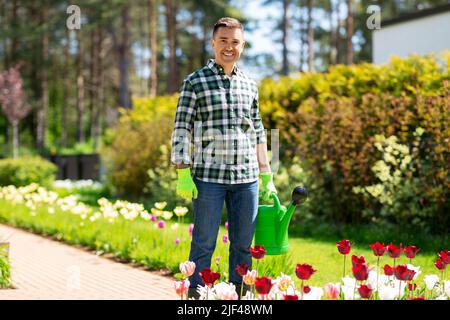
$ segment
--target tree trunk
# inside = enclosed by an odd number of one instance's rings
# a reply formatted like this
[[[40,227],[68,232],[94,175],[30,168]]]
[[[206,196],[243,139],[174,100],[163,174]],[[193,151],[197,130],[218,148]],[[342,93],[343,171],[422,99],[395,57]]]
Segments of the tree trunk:
[[[300,48],[300,52],[299,71],[303,73],[303,67],[305,60],[304,49],[305,51],[305,25],[304,27],[305,22],[303,14],[303,1],[300,1],[300,9],[299,24],[299,28]]]
[[[70,46],[70,32],[66,27],[65,31],[67,42],[64,48],[64,62],[65,68],[63,80],[63,101],[61,113],[61,133],[60,142],[62,147],[67,147],[68,143],[68,129],[69,125],[68,120],[68,110],[69,110],[68,106],[71,95],[70,92],[71,92],[70,73],[71,67],[69,50]]]
[[[176,8],[174,0],[165,0],[165,8],[166,20],[167,36],[169,51],[168,64],[167,91],[169,94],[174,93],[178,90],[178,83],[176,53]]]
[[[329,0],[330,10],[330,17],[329,15],[330,21],[330,65],[335,65],[337,61],[337,49],[335,45],[336,45],[336,30],[333,26],[334,23],[333,16],[336,11],[333,5],[333,1]]]
[[[98,85],[99,81],[98,77],[99,73],[98,70],[100,67],[98,63],[99,61],[100,48],[99,47],[99,32],[100,26],[96,26],[91,32],[91,71],[91,75],[92,87],[90,91],[90,98],[91,102],[90,107],[90,138],[95,140],[96,128],[96,124],[98,116]]]
[[[283,9],[282,30],[282,45],[283,49],[282,54],[283,61],[282,74],[286,76],[289,74],[288,48],[288,36],[289,20],[288,16],[289,4],[289,0],[283,0]]]
[[[343,24],[342,22],[341,15],[340,7],[341,5],[341,0],[337,0],[337,6],[336,10],[337,18],[336,39],[336,60],[338,64],[343,62],[342,61],[342,47],[341,49],[342,43],[342,39],[341,32]]]
[[[354,29],[353,22],[352,1],[353,0],[347,0],[347,8],[348,12],[347,13],[346,34],[346,40],[347,46],[346,44],[347,52],[347,60],[346,58],[347,65],[351,65],[353,62],[353,51],[352,40]]]
[[[4,32],[8,32],[9,20],[8,21],[9,15],[7,14],[8,10],[6,1],[1,1],[0,4],[1,27]],[[8,41],[7,37],[3,37],[2,41],[3,51],[3,68],[4,70],[8,70],[10,66],[8,56]]]
[[[14,66],[15,62],[20,59],[17,55],[18,39],[17,33],[19,28],[18,6],[18,2],[17,0],[13,0],[12,3],[12,14],[11,21],[10,21],[12,33],[11,38],[11,44],[9,56],[9,62],[10,66]],[[6,51],[5,54],[7,54]]]
[[[119,58],[119,105],[124,108],[127,109],[131,108],[131,105],[129,93],[129,76],[128,72],[129,62],[129,5],[125,4],[122,9],[122,27],[121,25],[122,32],[122,36],[121,43],[118,48]]]
[[[307,24],[308,36],[308,70],[311,72],[315,71],[314,70],[314,47],[313,49],[314,43],[314,32],[312,24],[312,0],[308,0],[307,2],[308,20]]]
[[[17,121],[13,121],[12,125],[13,129],[13,144],[12,142],[13,148],[13,158],[16,159],[19,157],[19,122]]]
[[[46,8],[42,8],[41,19],[41,23],[45,25],[45,29],[42,36],[42,64],[38,67],[41,71],[41,86],[42,90],[41,95],[41,105],[38,109],[37,114],[37,130],[36,145],[40,152],[43,152],[45,146],[46,140],[47,127],[48,105],[49,101],[48,76],[49,47],[49,40],[48,29],[46,25],[48,18],[48,12]],[[34,66],[35,68],[38,66]]]
[[[206,23],[205,20],[207,19],[204,16],[202,26],[203,34],[201,47],[200,62],[200,66],[206,65],[208,52],[207,48],[208,42],[208,32],[210,29]]]
[[[98,98],[97,100],[98,106],[96,109],[97,113],[94,116],[94,131],[93,129],[94,144],[95,150],[99,146],[100,138],[102,133],[102,129],[101,120],[103,119],[104,107],[104,91],[105,93],[104,85],[104,81],[103,62],[105,54],[103,46],[103,42],[104,36],[103,27],[100,26],[98,29],[98,38],[97,36],[98,44],[97,46],[99,51],[98,57],[97,70],[98,88],[97,86]]]
[[[83,122],[84,116],[84,86],[83,63],[83,51],[81,41],[81,30],[76,30],[77,45],[76,64],[77,82],[76,80],[77,86],[77,100],[76,98],[77,119],[76,123],[77,141],[79,143],[84,143],[85,141],[84,126]]]
[[[150,50],[151,54],[150,59],[150,66],[149,89],[149,94],[153,97],[157,95],[157,56],[158,52],[157,43],[157,31],[158,7],[155,0],[148,0],[148,16],[149,26],[150,46]]]

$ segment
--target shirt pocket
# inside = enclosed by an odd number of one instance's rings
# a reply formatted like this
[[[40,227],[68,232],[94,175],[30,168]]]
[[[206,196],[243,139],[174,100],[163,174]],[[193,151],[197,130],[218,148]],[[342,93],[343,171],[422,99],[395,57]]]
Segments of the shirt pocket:
[[[237,95],[238,99],[237,98],[238,104],[237,108],[238,116],[241,117],[250,117],[253,98],[248,94],[244,92]]]

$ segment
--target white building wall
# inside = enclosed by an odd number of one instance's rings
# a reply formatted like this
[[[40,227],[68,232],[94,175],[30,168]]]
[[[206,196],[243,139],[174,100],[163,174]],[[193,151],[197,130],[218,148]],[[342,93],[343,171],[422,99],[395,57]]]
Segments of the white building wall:
[[[403,57],[413,53],[422,54],[426,54],[434,52],[440,52],[444,50],[450,50],[450,11],[442,13],[428,16],[383,27],[381,22],[381,30],[375,30],[373,34],[373,62],[376,64],[383,64],[388,62],[390,55],[395,55]]]

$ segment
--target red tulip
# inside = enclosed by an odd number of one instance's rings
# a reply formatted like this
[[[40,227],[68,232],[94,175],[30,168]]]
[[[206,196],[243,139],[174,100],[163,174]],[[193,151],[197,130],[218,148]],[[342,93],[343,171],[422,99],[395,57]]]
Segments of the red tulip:
[[[337,247],[339,252],[344,255],[346,255],[350,252],[351,246],[350,241],[348,240],[341,240],[341,241],[337,243]]]
[[[297,277],[301,280],[307,280],[318,270],[314,270],[312,266],[308,264],[297,264],[296,267],[296,272],[295,270]]]
[[[220,274],[218,273],[213,272],[208,268],[204,268],[199,274],[201,277],[204,284],[208,286],[212,286],[216,280],[217,280],[220,278]]]
[[[417,288],[417,284],[413,283],[415,284],[408,284],[408,289],[409,291],[413,291]]]
[[[386,276],[392,276],[394,273],[394,268],[393,268],[390,266],[386,264],[384,267],[384,272]]]
[[[379,242],[377,242],[375,243],[370,245],[370,247],[373,251],[374,255],[379,257],[382,256],[383,256],[387,249],[383,242],[381,245]]]
[[[245,264],[241,264],[237,265],[235,269],[236,269],[237,273],[241,276],[242,276],[246,275],[249,268],[249,266],[248,265],[244,263]]]
[[[272,282],[271,278],[263,276],[263,277],[260,278],[256,278],[255,284],[255,288],[258,293],[264,295],[269,293],[272,287]]]
[[[296,295],[284,295],[284,300],[298,300],[298,296]]]
[[[394,272],[395,277],[399,280],[405,281],[409,281],[413,280],[413,278],[416,272],[413,270],[408,269],[407,265],[399,265],[395,267]]]
[[[264,246],[255,245],[253,248],[251,246],[250,251],[254,259],[261,259],[265,256],[266,252],[266,249],[265,251]]]
[[[373,290],[370,285],[361,285],[358,289],[359,295],[360,293],[361,298],[368,299],[371,297]]]
[[[401,256],[402,249],[401,248],[401,244],[400,247],[396,247],[393,243],[390,243],[390,244],[386,246],[388,253],[391,258],[397,258]]]
[[[311,291],[311,288],[307,285],[303,287],[303,291],[306,295],[307,294]]]
[[[361,263],[363,264],[358,264],[352,268],[352,271],[354,276],[356,280],[363,281],[368,279],[369,271],[368,265],[365,263]]]
[[[440,252],[439,251],[438,255],[443,261],[446,265],[450,264],[450,250],[444,250]]]
[[[415,246],[411,245],[404,248],[404,252],[406,256],[406,257],[411,258],[409,259],[415,258],[416,254],[421,250]]]
[[[442,271],[445,270],[446,266],[445,261],[441,258],[440,258],[436,260],[434,264],[435,265],[437,269]]]
[[[352,265],[353,267],[359,264],[361,264],[365,263],[365,260],[363,256],[362,256],[358,258],[357,256],[353,255],[352,256]]]

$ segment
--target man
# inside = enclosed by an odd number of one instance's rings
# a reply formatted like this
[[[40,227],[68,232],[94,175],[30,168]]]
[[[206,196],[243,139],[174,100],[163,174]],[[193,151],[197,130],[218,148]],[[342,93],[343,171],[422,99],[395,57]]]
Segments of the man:
[[[195,262],[196,270],[190,278],[190,296],[193,296],[198,285],[203,285],[199,272],[210,267],[212,255],[215,249],[224,201],[226,205],[230,245],[229,260],[229,280],[240,288],[242,278],[235,269],[238,264],[246,264],[251,267],[252,259],[250,248],[254,232],[258,206],[258,175],[262,181],[261,194],[264,200],[269,200],[272,193],[276,193],[267,153],[266,134],[259,114],[258,91],[257,84],[243,73],[236,65],[243,51],[245,43],[243,39],[243,27],[238,20],[231,18],[221,18],[214,26],[211,43],[215,57],[207,62],[206,66],[192,73],[184,80],[178,102],[172,139],[172,147],[171,162],[177,166],[177,194],[187,199],[193,199],[193,210],[194,225],[189,260]],[[189,154],[192,140],[194,145],[194,158]]]

